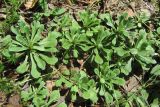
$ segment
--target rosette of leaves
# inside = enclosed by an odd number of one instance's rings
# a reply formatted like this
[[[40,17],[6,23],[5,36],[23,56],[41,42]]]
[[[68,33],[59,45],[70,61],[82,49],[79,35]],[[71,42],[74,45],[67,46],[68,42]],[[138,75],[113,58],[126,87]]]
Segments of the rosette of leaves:
[[[59,36],[59,33],[52,31],[54,32],[49,32],[47,36],[46,34],[46,37],[43,37],[42,35],[44,27],[40,22],[35,22],[37,21],[32,22],[31,27],[30,27],[23,21],[19,21],[18,26],[19,27],[11,27],[11,31],[16,35],[14,40],[14,37],[9,48],[9,51],[13,53],[18,54],[19,58],[22,59],[24,58],[24,60],[16,69],[18,73],[24,73],[28,71],[31,71],[31,75],[35,78],[37,78],[41,75],[39,71],[41,70],[45,70],[46,64],[49,64],[54,65],[57,61],[58,59],[52,54],[57,51],[56,47],[57,43],[57,39],[56,41],[57,36]]]
[[[121,97],[121,93],[115,88],[118,86],[123,86],[125,84],[125,80],[123,78],[119,77],[120,73],[120,70],[116,69],[115,67],[115,70],[111,64],[110,66],[108,62],[106,62],[100,66],[98,67],[100,68],[95,68],[94,71],[97,77],[96,76],[97,80],[97,86],[99,87],[97,87],[99,91],[99,95],[104,97],[106,102],[107,104],[108,102],[108,104],[113,102],[114,99],[117,100]]]
[[[96,12],[92,13],[89,11],[81,11],[78,16],[79,16],[79,20],[81,23],[80,24],[82,28],[86,33],[87,36],[93,36],[93,31],[96,30],[94,27],[99,26],[101,21],[101,20],[97,18],[98,14]]]
[[[158,25],[156,26],[158,26],[156,30],[157,31],[152,34],[154,34],[151,39],[153,40],[153,42],[158,49],[160,45],[160,36],[159,38],[160,32],[160,24],[159,22]],[[159,21],[160,22],[160,18]],[[154,37],[153,38],[153,36],[154,36]],[[158,51],[158,53],[159,53],[159,52]]]
[[[15,63],[17,59],[14,54],[13,56],[9,51],[8,48],[11,42],[11,40],[12,40],[10,35],[8,35],[2,38],[0,38],[0,58],[4,60],[6,60],[11,63]],[[3,71],[4,67],[2,60],[0,60],[0,72]]]
[[[102,20],[103,21],[106,23],[106,27],[110,28],[112,34],[110,36],[111,45],[116,46],[114,45],[118,45],[122,42],[128,42],[128,39],[131,38],[129,34],[130,34],[131,30],[135,28],[136,27],[134,22],[133,18],[127,16],[127,13],[125,13],[117,17],[117,19],[115,21],[113,20],[111,15],[108,13],[100,15],[100,17]]]
[[[83,27],[85,28],[89,28],[94,27],[100,24],[100,20],[97,18],[97,14],[95,13],[91,13],[88,11],[82,11],[79,13],[80,21],[82,21]]]
[[[72,27],[72,20],[74,20],[73,17],[72,17],[68,14],[67,13],[61,16],[56,16],[54,17],[54,21],[50,23],[48,27],[52,26],[53,28],[64,31],[68,30],[70,27],[71,25]]]
[[[90,100],[95,103],[99,100],[98,99],[96,88],[96,84],[94,80],[89,78],[85,72],[81,70],[68,70],[64,71],[60,78],[56,81],[56,86],[61,87],[62,85],[62,83],[64,83],[66,87],[70,90],[71,99],[73,102],[77,100],[78,100],[79,96],[80,97],[86,100]]]
[[[155,50],[152,45],[153,45],[153,43],[149,38],[148,40],[147,35],[148,35],[145,30],[143,30],[143,29],[139,31],[139,37],[136,42],[134,48],[132,48],[131,47],[130,52],[132,55],[134,60],[138,61],[138,62],[141,66],[143,69],[144,70],[149,70],[149,68],[150,68],[152,64],[156,64],[156,60],[152,57],[154,57],[156,53],[155,54]]]
[[[71,57],[77,58],[79,55],[80,51],[83,51],[79,49],[82,47],[80,47],[82,44],[85,45],[86,36],[83,32],[82,34],[80,27],[81,28],[75,20],[72,21],[72,26],[70,26],[69,30],[63,32],[63,38],[60,39],[62,40],[60,40],[62,44],[62,46],[65,50],[64,55],[66,56],[63,58],[68,59]]]
[[[146,23],[149,22],[151,15],[150,11],[146,9],[142,9],[141,12],[138,13],[136,19],[137,27],[139,28],[143,28],[143,26],[146,26]]]
[[[83,51],[90,52],[92,53],[88,53],[91,55],[91,61],[95,61],[98,64],[102,64],[104,61],[104,59],[110,60],[110,55],[112,52],[112,50],[108,49],[111,47],[108,47],[108,43],[107,41],[109,40],[107,40],[110,34],[110,32],[103,27],[96,27],[96,31],[97,29],[96,33],[95,31],[92,37],[87,37],[86,41],[85,39],[85,44],[81,44],[81,46],[79,47],[81,47]]]
[[[138,62],[142,69],[145,70],[149,70],[149,68],[153,65],[151,64],[156,64],[156,60],[153,58],[156,54],[157,55],[153,46],[156,43],[153,43],[154,39],[151,39],[147,36],[149,35],[145,30],[141,29],[142,30],[137,31],[134,36],[133,42],[134,43],[129,46],[127,44],[123,44],[122,46],[117,47],[113,47],[114,51],[118,56],[115,57],[118,57],[116,61],[115,59],[116,65],[116,66],[121,69],[121,73],[122,72],[126,75],[128,75],[132,70],[132,65],[137,62]]]
[[[126,107],[135,106],[142,107],[151,106],[149,104],[148,97],[149,99],[149,95],[147,91],[147,90],[142,87],[136,92],[128,92],[126,98],[123,97],[121,100],[119,105],[122,106]]]
[[[91,100],[94,104],[95,103],[99,100],[98,99],[96,88],[96,84],[94,80],[88,77],[86,73],[84,71],[80,71],[76,73],[73,73],[75,74],[71,76],[70,80],[73,81],[74,81],[75,86],[74,84],[71,88],[72,100],[76,100],[76,94],[78,93],[80,97],[81,97],[87,100]]]
[[[4,38],[0,38],[0,55],[2,55],[9,58],[10,57],[11,59],[11,57],[8,50],[9,44],[11,43],[11,39],[12,40],[10,35],[5,36]]]
[[[30,86],[28,90],[26,91],[22,91],[21,93],[21,97],[23,102],[31,101],[33,102],[29,105],[32,106],[39,107],[41,106],[48,107],[52,104],[56,102],[60,99],[60,94],[59,90],[55,90],[49,93],[49,91],[45,86],[45,84],[42,80],[38,88],[36,87]]]

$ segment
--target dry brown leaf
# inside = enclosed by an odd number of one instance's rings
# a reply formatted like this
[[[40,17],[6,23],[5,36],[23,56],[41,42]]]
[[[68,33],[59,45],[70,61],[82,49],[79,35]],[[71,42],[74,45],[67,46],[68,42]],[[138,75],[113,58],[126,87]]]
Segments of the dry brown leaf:
[[[6,19],[6,15],[5,14],[1,14],[0,12],[0,21],[2,19]]]
[[[67,70],[68,70],[67,66],[65,65],[60,65],[59,67],[59,71],[62,73]]]
[[[20,17],[20,21],[21,20],[25,21],[25,18],[24,17],[20,15],[19,19]]]
[[[70,102],[68,106],[69,107],[74,107],[73,102]]]
[[[6,100],[6,96],[5,93],[0,91],[0,106],[4,104]]]
[[[77,67],[70,67],[70,70],[73,71],[79,71],[81,69]]]
[[[78,58],[77,61],[80,65],[80,69],[82,69],[84,62],[84,60],[82,59],[79,60]]]
[[[135,16],[135,14],[131,8],[129,8],[125,11],[127,12],[129,17],[131,17]]]
[[[8,103],[10,103],[6,106],[9,107],[21,107],[23,106],[19,103],[20,101],[20,97],[17,93],[16,95],[14,95],[10,97]]]
[[[46,81],[46,86],[49,91],[52,91],[52,89],[55,85],[55,83],[53,81],[49,80]]]
[[[38,0],[29,0],[23,5],[27,8],[25,9],[30,9],[34,7]]]
[[[127,92],[133,92],[137,91],[137,89],[141,86],[139,81],[141,78],[142,77],[138,77],[134,75],[135,76],[130,77],[129,80],[126,81],[126,83],[123,87],[126,91]]]
[[[69,4],[71,7],[72,3],[71,0],[66,0],[67,4]]]

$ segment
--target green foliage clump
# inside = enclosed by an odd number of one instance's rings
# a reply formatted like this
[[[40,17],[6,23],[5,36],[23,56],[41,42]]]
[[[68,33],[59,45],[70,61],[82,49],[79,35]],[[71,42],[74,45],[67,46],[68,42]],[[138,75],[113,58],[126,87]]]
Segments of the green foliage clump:
[[[65,107],[68,100],[74,103],[78,101],[86,102],[87,101],[92,104],[102,102],[106,105],[111,106],[115,105],[128,107],[137,106],[145,107],[151,105],[157,104],[160,102],[155,98],[149,98],[150,94],[148,91],[149,86],[154,86],[154,82],[159,83],[158,78],[160,74],[160,67],[158,59],[159,57],[159,44],[160,26],[159,21],[154,30],[149,29],[147,25],[150,19],[145,15],[134,17],[130,17],[125,13],[113,18],[109,13],[99,14],[95,12],[85,11],[79,12],[77,19],[66,13],[59,16],[58,13],[63,13],[64,10],[59,11],[55,10],[50,10],[42,0],[39,3],[45,11],[41,15],[46,17],[51,16],[55,17],[50,19],[49,23],[43,24],[40,17],[29,24],[23,20],[19,20],[17,24],[11,27],[12,35],[8,35],[0,40],[0,57],[3,57],[0,63],[0,72],[3,72],[5,68],[4,60],[14,62],[15,70],[24,81],[20,82],[20,88],[25,83],[29,84],[28,89],[21,92],[22,102],[29,105],[38,107],[43,106],[47,107],[55,104],[61,107]],[[124,88],[129,77],[133,75],[136,72],[143,72],[139,74],[143,76],[149,75],[149,79],[142,78],[140,81],[141,84],[136,92],[128,92]],[[45,87],[45,81],[50,79],[53,80],[54,84],[51,92]],[[60,70],[60,64],[65,65],[66,66],[65,70]],[[39,85],[35,84],[35,80],[40,80]],[[81,59],[81,63],[77,61]],[[63,93],[67,90],[66,94]],[[49,14],[45,13],[49,11]]]
[[[44,27],[44,26],[38,22],[34,21],[31,25],[31,28],[25,23],[21,21],[20,21],[17,28],[13,27],[12,25],[11,30],[16,36],[14,41],[14,39],[13,39],[9,47],[9,51],[13,54],[18,54],[16,55],[22,59],[23,57],[24,59],[24,60],[17,68],[17,72],[19,73],[23,73],[28,71],[29,68],[31,71],[31,75],[35,78],[36,78],[40,77],[40,73],[38,72],[38,68],[42,70],[45,70],[46,66],[46,62],[48,64],[54,65],[57,61],[58,59],[52,54],[58,50],[56,48],[57,42],[56,38],[59,36],[59,33],[53,31],[48,33],[48,35],[43,35],[47,37],[43,37],[42,35]]]

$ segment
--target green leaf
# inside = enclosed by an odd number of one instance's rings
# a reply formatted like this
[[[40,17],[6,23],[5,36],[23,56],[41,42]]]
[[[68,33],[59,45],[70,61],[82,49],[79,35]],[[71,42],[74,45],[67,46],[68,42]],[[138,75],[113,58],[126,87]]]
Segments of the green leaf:
[[[60,98],[60,94],[59,90],[53,90],[55,91],[51,91],[53,92],[51,93],[49,102],[52,101],[50,102],[55,102],[56,101]]]
[[[105,89],[103,85],[101,85],[99,93],[101,96],[104,96],[105,92]]]
[[[15,45],[11,45],[9,48],[9,51],[15,52],[19,52],[27,50],[29,48],[23,47],[19,47]]]
[[[112,103],[113,101],[113,97],[111,96],[112,95],[107,92],[105,92],[105,95],[104,93],[106,103]]]
[[[18,36],[19,34],[20,36],[20,33],[15,27],[11,26],[11,31]]]
[[[43,54],[39,54],[41,58],[49,64],[53,65],[59,60],[54,56],[53,55],[49,57],[49,56]]]
[[[21,64],[19,64],[21,65],[17,67],[16,71],[19,73],[23,73],[27,71],[29,67],[29,65],[27,61],[28,60],[28,56],[27,55],[23,63]]]
[[[103,84],[105,83],[105,79],[104,78],[100,78],[100,83]]]
[[[0,73],[3,72],[4,68],[4,66],[0,61]]]
[[[158,98],[155,98],[151,104],[151,107],[159,107],[159,103]]]
[[[73,51],[73,55],[76,59],[78,56],[78,52],[75,48]]]
[[[56,80],[55,84],[58,88],[59,87],[61,86],[63,81],[61,80],[63,79],[58,79],[60,80]]]
[[[74,84],[72,83],[71,82],[66,80],[67,79],[63,79],[64,84],[65,82],[66,87],[68,87],[68,88],[72,86]]]
[[[112,82],[118,85],[124,86],[123,85],[125,84],[125,80],[121,78],[117,77],[116,78],[111,80]]]
[[[72,45],[68,40],[62,39],[62,47],[65,49],[69,49]]]
[[[78,88],[75,84],[73,87],[72,85],[71,91],[76,92],[78,92]]]
[[[52,10],[52,14],[55,15],[59,15],[63,14],[66,10],[67,9],[61,8],[54,8],[56,9]]]
[[[157,28],[157,33],[160,34],[160,27]]]
[[[103,59],[98,55],[100,54],[96,54],[95,57],[95,62],[98,64],[102,64],[103,63]]]
[[[138,50],[135,48],[131,49],[130,48],[130,52],[134,55],[138,54]]]
[[[75,92],[71,94],[71,100],[74,102],[77,98],[77,96]]]
[[[92,31],[88,31],[87,30],[86,35],[91,37],[92,35],[93,37],[93,32]]]
[[[117,100],[122,97],[122,95],[120,91],[118,90],[114,90],[114,94],[113,95],[116,100]]]
[[[90,96],[90,100],[94,103],[96,103],[98,100],[97,94],[95,88],[94,90],[93,88],[89,90]]]
[[[83,77],[87,77],[87,75],[84,71],[80,71],[80,79],[85,78]]]
[[[33,58],[32,54],[30,54],[31,60],[31,75],[35,78],[39,78],[40,77],[40,73],[38,72],[36,64]]]
[[[89,99],[93,102],[95,102],[93,103],[97,102],[98,98],[95,90],[94,89],[90,89],[84,92],[83,93],[82,97],[85,99]]]
[[[128,75],[132,70],[132,64],[131,66],[132,62],[132,58],[130,58],[130,59],[127,63],[124,68],[124,72],[122,72],[126,75]]]
[[[95,56],[95,62],[98,64],[102,64],[103,63],[103,59],[100,57],[97,49],[94,50],[96,55]]]
[[[63,71],[62,74],[66,76],[69,76],[70,75],[70,71],[67,69]]]
[[[48,35],[47,39],[49,43],[50,41],[54,47],[55,46],[57,45],[57,37],[60,37],[62,35],[58,32],[54,31],[53,32],[49,32]]]
[[[88,46],[84,44],[83,43],[80,47],[83,51],[87,51],[95,46]]]
[[[84,94],[81,96],[85,99],[89,99],[90,97],[90,92],[86,91],[82,93]]]
[[[41,32],[43,31],[44,27],[45,26],[39,23],[41,22],[37,21],[33,21],[31,25],[32,31],[31,40],[34,44],[35,43],[41,39]]]
[[[16,40],[20,43],[24,45],[28,45],[28,42],[26,38],[25,38],[21,35],[17,35],[16,38]]]
[[[130,105],[127,101],[125,104],[125,107],[130,107]]]
[[[42,100],[43,99],[37,96],[35,96],[32,101],[35,106],[35,107],[39,107],[44,104],[44,101]]]
[[[115,45],[116,45],[117,40],[116,36],[112,41],[112,44]]]
[[[61,103],[56,107],[67,107],[67,105],[63,102]]]
[[[128,52],[121,47],[117,47],[116,49],[115,47],[115,51],[116,51],[118,55],[122,57],[123,56]]]
[[[36,63],[40,69],[41,68],[43,70],[44,70],[46,65],[45,61],[44,61],[40,58],[38,54],[34,53],[34,58],[36,62]]]
[[[100,17],[101,19],[107,21],[107,25],[113,28],[114,28],[114,26],[112,18],[110,14],[108,13],[106,14],[101,14]]]
[[[30,99],[30,94],[26,91],[22,91],[21,94],[22,99],[25,101],[31,100]],[[31,92],[31,94],[32,94],[32,93]]]
[[[52,48],[50,49],[54,48],[53,49],[56,47],[57,43],[57,39],[55,39],[61,35],[61,34],[57,32],[49,32],[48,35],[49,36],[39,42],[38,44],[41,46],[48,48]]]
[[[141,106],[142,107],[146,107],[145,101],[144,103],[138,96],[136,99],[136,100]]]
[[[155,65],[157,66],[153,67],[152,71],[151,69],[151,74],[156,75],[156,76],[160,75],[160,65]]]
[[[140,97],[143,98],[146,102],[149,96],[149,93],[146,91],[148,90],[142,89],[141,92],[140,92],[142,96]]]
[[[153,58],[152,60],[152,57],[148,57],[140,55],[138,55],[140,60],[143,62],[147,64],[156,64],[156,62]]]
[[[9,45],[7,44],[11,43],[12,40],[10,35],[8,35],[3,38],[1,39],[0,37],[0,44],[2,41],[2,44],[0,45],[4,46]]]

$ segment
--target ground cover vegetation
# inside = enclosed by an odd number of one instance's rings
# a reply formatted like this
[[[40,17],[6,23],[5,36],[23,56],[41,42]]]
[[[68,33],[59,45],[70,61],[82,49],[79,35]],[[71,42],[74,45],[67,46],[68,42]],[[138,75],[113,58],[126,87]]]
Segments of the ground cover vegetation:
[[[9,107],[21,107],[25,106],[34,107],[59,107],[90,106],[123,107],[159,107],[160,103],[160,47],[160,0],[121,0],[65,0],[1,0],[0,3],[0,106]]]

